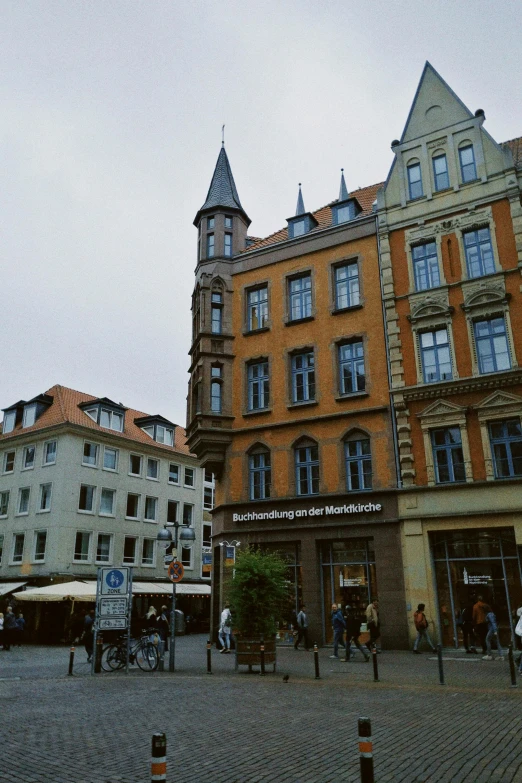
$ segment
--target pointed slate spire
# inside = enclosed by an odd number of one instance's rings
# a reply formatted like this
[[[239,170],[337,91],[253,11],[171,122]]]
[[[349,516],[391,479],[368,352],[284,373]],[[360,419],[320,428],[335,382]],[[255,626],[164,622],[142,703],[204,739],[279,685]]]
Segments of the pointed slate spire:
[[[205,202],[198,212],[193,224],[197,224],[202,212],[208,210],[217,210],[220,208],[240,210],[249,225],[250,221],[241,204],[234,180],[228,157],[225,150],[224,141],[222,141],[222,146],[220,150],[212,179]]]
[[[343,201],[348,199],[349,195],[347,189],[344,174],[344,170],[342,167],[341,172],[341,178],[339,194],[339,201]]]
[[[299,188],[298,197],[295,216],[296,215],[297,216],[304,214],[305,214],[304,200],[303,199],[301,187],[301,183],[299,183]]]

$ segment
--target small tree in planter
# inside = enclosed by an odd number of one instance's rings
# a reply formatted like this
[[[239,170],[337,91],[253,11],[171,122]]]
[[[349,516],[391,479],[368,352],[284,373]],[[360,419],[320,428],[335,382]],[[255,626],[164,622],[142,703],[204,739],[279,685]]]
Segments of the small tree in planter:
[[[289,584],[286,575],[287,564],[279,555],[249,548],[238,553],[234,573],[229,592],[235,626],[240,636],[236,643],[236,664],[248,664],[250,671],[253,663],[260,663],[260,644],[263,637],[265,648],[265,662],[274,664],[275,672],[275,634],[277,626],[277,618],[281,610],[287,605]]]

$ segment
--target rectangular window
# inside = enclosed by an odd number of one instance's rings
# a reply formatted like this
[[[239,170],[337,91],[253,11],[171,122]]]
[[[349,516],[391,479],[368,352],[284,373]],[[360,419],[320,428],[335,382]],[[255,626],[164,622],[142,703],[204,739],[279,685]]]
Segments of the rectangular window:
[[[372,489],[372,469],[370,443],[370,439],[365,438],[354,440],[346,440],[345,445],[346,477],[348,491],[363,491]]]
[[[466,480],[465,470],[462,447],[460,427],[451,427],[432,430],[431,435],[435,472],[435,479],[437,484],[462,482]]]
[[[296,472],[296,482],[298,495],[310,495],[319,493],[319,466],[318,447],[316,445],[307,447],[300,447],[295,450]]]
[[[85,485],[82,484],[80,488],[79,503],[78,507],[80,511],[90,512],[94,512],[95,486]]]
[[[474,278],[495,273],[495,265],[490,233],[490,229],[488,227],[463,233],[468,278]]]
[[[101,492],[100,501],[100,507],[99,511],[100,515],[114,516],[115,499],[116,491],[111,489],[106,488],[102,488]]]
[[[228,229],[232,229],[233,225],[233,217],[231,216],[225,216],[224,220],[225,228]]]
[[[175,445],[174,444],[174,432],[171,428],[166,428],[160,425],[156,425],[156,433],[155,440],[160,443],[171,446]]]
[[[33,560],[36,562],[40,562],[45,560],[46,545],[47,533],[46,531],[35,531],[34,544]]]
[[[136,519],[139,517],[139,504],[140,494],[129,493],[127,494],[126,515],[127,518]]]
[[[486,320],[474,322],[474,331],[479,370],[480,374],[484,374],[496,372],[509,369],[511,365],[505,322],[503,317],[499,317]]]
[[[150,521],[154,522],[157,521],[157,512],[158,498],[154,497],[147,496],[145,502],[145,513],[144,518],[146,521]]]
[[[268,325],[268,287],[264,286],[247,292],[247,322],[249,331],[253,331],[264,328]]]
[[[142,545],[142,558],[141,565],[154,566],[155,562],[155,539],[144,538]]]
[[[425,383],[431,383],[452,378],[452,368],[448,332],[446,328],[442,328],[436,330],[420,333],[419,337],[420,343],[423,378]]]
[[[461,169],[462,182],[466,183],[477,179],[476,167],[474,154],[473,145],[470,145],[459,148],[459,155]]]
[[[407,166],[407,171],[409,191],[409,198],[412,200],[417,199],[423,196],[423,190],[421,168],[420,163],[415,163]]]
[[[93,443],[86,442],[84,443],[82,464],[89,466],[97,466],[98,449],[98,445]]]
[[[181,561],[183,566],[188,568],[192,568],[192,549],[188,547],[183,547],[182,545],[181,550]]]
[[[10,411],[5,411],[4,415],[2,427],[2,434],[6,434],[13,431],[16,423],[16,413],[15,409]]]
[[[449,188],[449,177],[447,163],[447,159],[444,153],[433,158],[433,167],[435,187],[435,191],[441,191]]]
[[[75,541],[74,560],[76,562],[88,562],[90,558],[90,550],[91,532],[80,531],[76,533]]]
[[[271,488],[271,457],[269,452],[252,453],[249,457],[249,474],[250,496],[250,500],[260,500],[270,498]]]
[[[3,473],[10,473],[14,472],[15,462],[15,451],[9,451],[4,454],[3,467]]]
[[[221,380],[222,376],[222,366],[211,366],[211,378],[210,395],[211,411],[214,413],[221,413],[222,409],[222,384]]]
[[[195,471],[193,468],[185,467],[184,472],[184,486],[193,488],[195,481]]]
[[[224,236],[224,253],[225,257],[231,257],[232,255],[232,234],[226,232]]]
[[[214,216],[212,216],[207,218],[207,229],[210,230],[214,229],[215,225],[215,220]]]
[[[113,471],[117,471],[118,457],[118,450],[113,448],[104,447],[104,452],[103,465],[104,469]]]
[[[0,517],[6,517],[8,514],[9,504],[10,492],[11,491],[8,490],[0,492]]]
[[[102,408],[100,414],[100,426],[116,431],[123,432],[123,427],[124,419],[123,414],[107,409]]]
[[[57,448],[57,441],[55,440],[53,441],[49,441],[44,444],[44,453],[43,464],[46,465],[56,464]]]
[[[96,559],[96,563],[107,563],[111,562],[112,535],[108,534],[99,533],[97,538]]]
[[[207,258],[213,258],[214,256],[214,250],[215,246],[214,239],[214,235],[213,233],[209,233],[208,235],[207,233]]]
[[[22,533],[18,534],[14,534],[13,538],[13,542],[12,555],[11,562],[14,564],[22,562],[23,558],[24,543],[25,539],[25,534]]]
[[[202,527],[202,546],[207,548],[211,548],[212,524],[204,523]]]
[[[424,244],[414,246],[411,251],[412,255],[415,286],[415,291],[427,290],[436,287],[440,285],[440,278],[436,242],[429,242]]]
[[[176,501],[168,500],[167,509],[167,522],[172,523],[177,523],[177,514],[178,504]]]
[[[0,535],[0,565],[2,562],[3,556],[4,540],[4,536],[2,535]]]
[[[206,486],[204,488],[204,495],[203,506],[205,510],[211,510],[214,506],[214,488]]]
[[[315,400],[315,369],[314,354],[312,350],[304,353],[295,354],[291,357],[292,379],[292,401],[295,403]]]
[[[269,403],[269,368],[268,361],[260,361],[248,365],[247,375],[248,377],[248,410],[260,410],[268,407]]]
[[[136,560],[136,556],[137,544],[138,539],[134,537],[130,536],[125,536],[124,542],[123,563],[128,564],[135,564]]]
[[[490,441],[494,467],[495,477],[498,479],[518,476],[522,476],[522,428],[520,419],[514,419],[505,421],[490,423],[489,428]]]
[[[138,455],[130,454],[130,462],[129,473],[132,475],[141,476],[142,468],[142,457]]]
[[[18,504],[18,514],[28,514],[29,510],[30,490],[31,488],[28,487],[19,489]]]
[[[159,479],[159,462],[157,459],[149,458],[147,460],[147,478],[157,480]]]
[[[22,427],[25,428],[32,426],[36,420],[36,403],[24,406]]]
[[[289,227],[291,230],[292,237],[297,237],[305,234],[305,221],[301,220],[291,223]]]
[[[211,297],[211,330],[213,334],[222,334],[222,321],[223,299],[222,293],[217,292],[212,292]]]
[[[51,507],[52,483],[47,483],[40,485],[40,499],[39,512],[45,512],[50,511]]]
[[[340,395],[345,395],[352,394],[359,391],[364,391],[365,387],[365,374],[363,341],[358,341],[339,346]]]
[[[169,468],[169,475],[168,479],[169,483],[175,484],[179,484],[179,465],[174,463],[170,463]]]
[[[334,270],[335,294],[335,305],[336,309],[343,309],[355,306],[360,303],[360,290],[358,264],[355,262],[340,266],[336,266]]]
[[[296,278],[289,280],[288,288],[289,294],[289,321],[301,320],[312,316],[312,283],[310,273]]]
[[[23,470],[30,469],[34,468],[35,458],[35,446],[28,446],[24,448],[23,455],[22,468]]]
[[[184,503],[183,506],[183,525],[192,526],[193,522],[193,511],[194,507],[190,504]]]

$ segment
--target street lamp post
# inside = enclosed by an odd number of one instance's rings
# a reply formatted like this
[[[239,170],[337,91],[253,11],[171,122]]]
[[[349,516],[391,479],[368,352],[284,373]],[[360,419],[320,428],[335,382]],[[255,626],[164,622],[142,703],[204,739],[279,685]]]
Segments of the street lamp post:
[[[190,548],[195,540],[195,531],[189,527],[176,522],[174,523],[167,523],[157,536],[157,540],[164,543],[167,548],[173,542],[173,561],[177,560],[178,539],[183,546]],[[173,582],[173,588],[170,621],[170,636],[169,659],[169,672],[175,672],[175,622],[176,600],[176,582]],[[173,537],[169,527],[174,527],[174,539]],[[180,527],[182,528],[178,537],[178,531]]]

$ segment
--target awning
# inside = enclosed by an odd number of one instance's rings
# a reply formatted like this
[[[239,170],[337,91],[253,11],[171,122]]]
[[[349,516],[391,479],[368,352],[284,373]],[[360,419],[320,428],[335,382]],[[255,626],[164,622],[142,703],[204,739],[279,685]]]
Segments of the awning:
[[[57,601],[70,600],[90,602],[94,602],[96,598],[96,582],[71,581],[71,582],[55,584],[39,588],[32,588],[13,594],[17,601]],[[133,582],[133,595],[144,595],[148,594],[172,596],[172,582]],[[177,595],[192,595],[197,596],[210,595],[211,591],[210,585],[200,584],[177,583]],[[14,589],[27,583],[17,583]]]
[[[5,595],[19,589],[24,586],[28,582],[12,582],[10,583],[0,583],[0,596]]]

